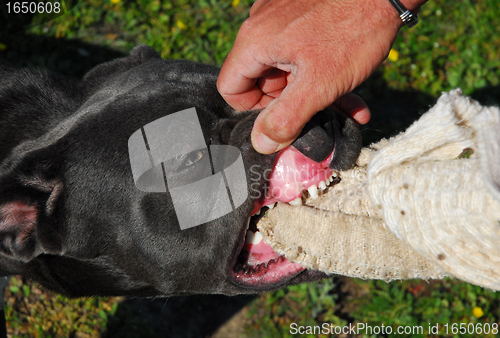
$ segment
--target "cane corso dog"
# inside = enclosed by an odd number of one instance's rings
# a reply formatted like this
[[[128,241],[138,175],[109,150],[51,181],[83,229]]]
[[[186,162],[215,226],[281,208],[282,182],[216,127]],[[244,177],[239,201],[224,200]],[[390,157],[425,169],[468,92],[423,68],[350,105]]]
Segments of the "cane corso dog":
[[[252,221],[263,206],[273,206],[275,202],[297,202],[303,191],[330,184],[333,171],[349,168],[356,160],[361,148],[361,138],[356,124],[342,114],[327,110],[320,112],[305,127],[293,146],[278,154],[262,156],[251,147],[250,133],[258,111],[236,112],[227,105],[215,88],[219,68],[181,60],[163,60],[151,47],[141,46],[132,50],[129,56],[94,67],[80,82],[43,70],[17,69],[0,60],[0,275],[21,275],[36,281],[46,288],[73,297],[96,295],[166,296],[205,293],[230,295],[259,292],[325,277],[322,273],[307,270],[277,254],[265,243]],[[192,107],[196,109],[206,145],[232,145],[240,150],[246,174],[248,195],[243,204],[230,213],[199,226],[181,230],[169,192],[145,192],[136,188],[129,159],[128,140],[133,133],[152,121]],[[178,170],[191,170],[204,154],[199,152],[178,158]]]

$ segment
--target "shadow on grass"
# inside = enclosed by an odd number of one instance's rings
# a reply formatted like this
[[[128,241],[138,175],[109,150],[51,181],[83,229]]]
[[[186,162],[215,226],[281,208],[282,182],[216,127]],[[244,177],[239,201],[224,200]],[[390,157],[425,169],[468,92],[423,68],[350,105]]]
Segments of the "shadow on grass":
[[[384,80],[380,71],[377,71],[364,83],[354,91],[363,98],[371,110],[372,116],[370,122],[366,125],[361,127],[363,138],[363,145],[366,146],[383,138],[394,136],[404,131],[423,114],[429,110],[436,102],[438,98],[422,92],[414,91],[400,91],[389,88]],[[474,91],[470,96],[485,106],[492,105],[500,105],[500,86],[489,86]]]
[[[173,297],[166,299],[128,299],[120,304],[114,316],[109,319],[106,331],[102,337],[111,338],[150,338],[154,337],[187,338],[210,337],[225,323],[256,297],[254,296],[242,296],[230,297],[218,295],[198,295],[187,297]]]
[[[494,86],[482,88],[477,90],[472,93],[471,97],[479,102],[483,105],[487,105],[488,106],[492,105],[499,106],[500,104],[500,85],[496,85],[498,86]]]
[[[76,78],[81,78],[84,74],[97,65],[126,55],[125,53],[108,48],[87,43],[77,40],[59,39],[41,35],[32,35],[23,33],[15,34],[7,34],[0,29],[0,42],[3,46],[0,50],[0,58],[18,67],[37,67],[49,69],[57,73]]]
[[[391,137],[405,130],[434,104],[437,98],[422,92],[412,91],[400,91],[389,88],[380,71],[376,71],[361,85],[354,92],[362,97],[365,101],[370,109],[372,117],[369,123],[361,127],[363,138],[363,145],[366,146],[383,138]]]

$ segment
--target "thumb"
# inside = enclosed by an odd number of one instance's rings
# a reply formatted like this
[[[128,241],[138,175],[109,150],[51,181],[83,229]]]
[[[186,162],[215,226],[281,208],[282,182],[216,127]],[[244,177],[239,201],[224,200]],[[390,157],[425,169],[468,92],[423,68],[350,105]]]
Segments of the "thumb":
[[[317,90],[303,90],[306,88],[314,88],[312,84],[305,83],[296,77],[283,91],[279,97],[274,100],[260,113],[255,122],[252,132],[251,138],[254,149],[260,153],[265,154],[270,154],[280,150],[291,144],[297,137],[300,133],[303,127],[317,112],[326,108],[329,104],[328,95],[323,95]]]

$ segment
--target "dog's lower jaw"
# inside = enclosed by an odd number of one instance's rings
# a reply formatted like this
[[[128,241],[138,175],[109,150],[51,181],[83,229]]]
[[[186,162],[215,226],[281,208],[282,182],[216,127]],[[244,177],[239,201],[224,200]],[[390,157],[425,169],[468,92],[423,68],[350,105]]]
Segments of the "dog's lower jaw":
[[[273,169],[264,188],[263,199],[255,203],[246,227],[247,233],[241,235],[238,250],[238,255],[232,262],[230,271],[231,281],[240,287],[257,290],[267,290],[287,284],[302,274],[308,275],[306,268],[299,264],[290,262],[286,257],[275,252],[270,245],[264,243],[263,238],[256,225],[262,206],[272,206],[276,202],[288,202],[293,203],[296,199],[300,200],[302,192],[313,186],[317,189],[320,182],[324,185],[333,173],[329,166],[334,154],[333,148],[326,159],[318,163],[308,158],[291,146],[278,154]],[[245,239],[245,235],[251,238]]]

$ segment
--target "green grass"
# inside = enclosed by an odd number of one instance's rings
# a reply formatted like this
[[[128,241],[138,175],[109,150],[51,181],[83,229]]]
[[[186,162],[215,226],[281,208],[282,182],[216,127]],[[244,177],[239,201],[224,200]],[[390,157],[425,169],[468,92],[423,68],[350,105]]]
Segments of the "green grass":
[[[439,331],[437,337],[495,337],[499,334],[479,334],[475,335],[453,334],[451,325],[460,323],[489,325],[498,324],[500,316],[500,294],[466,283],[455,280],[432,281],[412,280],[388,283],[381,281],[365,281],[342,277],[334,281],[330,279],[317,283],[294,286],[276,292],[263,295],[252,304],[249,312],[250,322],[247,327],[247,337],[294,337],[290,332],[291,323],[296,323],[303,326],[320,326],[324,323],[342,327],[351,324],[363,323],[372,326],[390,326],[395,333],[399,326],[423,326],[423,334],[415,334],[411,337],[429,337],[429,325],[434,326],[438,324]],[[473,307],[479,307],[484,313],[479,319],[473,315]],[[360,336],[365,337],[364,331],[360,331]],[[319,335],[324,338],[329,335]],[[389,336],[399,336],[395,334]]]
[[[101,1],[95,0],[84,0],[79,3],[76,8],[68,14],[45,25],[30,30],[35,34],[43,34],[72,39],[78,38],[88,42],[97,43],[127,52],[138,44],[147,44],[159,51],[163,58],[177,59],[181,58],[210,64],[221,65],[226,55],[230,51],[240,25],[249,13],[250,1],[244,0],[233,6],[233,1],[200,0],[195,2],[184,0],[171,1],[131,0],[123,0],[115,4],[108,0]]]
[[[247,0],[237,1],[180,0],[170,1],[123,0],[115,4],[110,1],[82,0],[78,6],[68,14],[46,24],[34,27],[21,36],[11,36],[0,33],[0,55],[19,65],[40,65],[71,76],[81,76],[86,69],[102,58],[87,62],[93,52],[92,44],[126,53],[137,44],[147,44],[159,51],[164,58],[180,58],[217,65],[221,65],[236,36],[239,26],[248,15],[251,2]],[[397,59],[385,61],[377,73],[362,85],[359,92],[373,108],[375,121],[368,128],[378,132],[375,137],[385,136],[404,127],[427,109],[442,92],[458,87],[483,103],[498,103],[500,96],[500,7],[497,0],[467,1],[431,0],[422,8],[420,25],[412,29],[403,28],[393,47],[399,54]],[[385,324],[394,328],[404,325],[421,325],[427,329],[428,323],[440,325],[439,336],[456,337],[473,336],[477,337],[494,336],[481,334],[469,335],[446,333],[444,325],[458,323],[498,323],[500,319],[500,294],[456,280],[433,281],[429,283],[415,280],[389,283],[342,278],[336,280],[328,279],[322,282],[295,286],[259,296],[248,307],[249,318],[244,330],[247,337],[290,337],[289,328],[291,323],[302,325],[319,325],[326,323],[342,326],[351,323]],[[82,338],[99,336],[112,318],[119,299],[103,298],[73,300],[43,292],[36,286],[17,278],[12,280],[7,292],[7,313],[9,332],[15,337],[68,337],[78,332]],[[394,100],[399,98],[397,105],[403,113],[383,115]],[[133,322],[128,331],[132,337],[144,328]],[[485,313],[478,319],[472,312],[476,306]],[[68,50],[74,41],[85,44]],[[36,37],[42,41],[29,48]],[[426,330],[422,336],[431,336]],[[33,17],[34,23],[42,18]],[[28,41],[23,47],[20,41]]]
[[[467,1],[429,1],[422,9],[420,15],[421,20],[418,26],[410,30],[403,29],[393,48],[401,53],[398,61],[393,63],[389,62],[384,66],[384,77],[391,87],[406,90],[412,89],[422,91],[435,96],[439,95],[441,91],[446,91],[461,86],[465,94],[470,95],[476,90],[488,86],[498,86],[500,82],[499,72],[500,62],[500,26],[498,2],[494,0],[476,1]]]
[[[76,299],[71,300],[63,296],[44,291],[35,284],[18,277],[12,277],[5,293],[5,315],[7,319],[7,326],[9,334],[13,337],[38,337],[42,338],[61,337],[69,337],[78,332],[79,337],[98,337],[106,327],[109,318],[116,312],[119,299],[110,297],[106,298],[102,297],[98,298]]]

